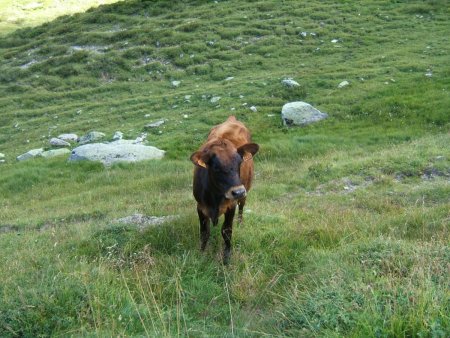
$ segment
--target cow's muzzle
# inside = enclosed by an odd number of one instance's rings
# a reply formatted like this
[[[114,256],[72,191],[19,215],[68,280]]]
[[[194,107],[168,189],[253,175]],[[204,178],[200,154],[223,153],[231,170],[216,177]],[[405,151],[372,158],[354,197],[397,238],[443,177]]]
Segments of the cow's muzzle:
[[[247,192],[244,186],[242,185],[238,185],[240,186],[235,186],[231,188],[225,193],[225,197],[228,199],[232,200],[236,200],[244,198],[246,196]]]

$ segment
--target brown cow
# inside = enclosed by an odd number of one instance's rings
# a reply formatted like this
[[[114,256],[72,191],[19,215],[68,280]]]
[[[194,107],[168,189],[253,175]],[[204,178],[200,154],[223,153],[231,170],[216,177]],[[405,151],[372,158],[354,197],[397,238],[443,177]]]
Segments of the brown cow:
[[[191,155],[190,159],[195,164],[193,184],[193,193],[197,203],[197,209],[200,222],[201,250],[204,250],[210,235],[210,220],[217,226],[219,216],[225,213],[225,219],[222,228],[222,234],[225,244],[223,258],[224,264],[228,264],[231,254],[232,225],[237,204],[239,207],[238,221],[242,223],[242,216],[247,194],[251,186],[254,173],[253,156],[257,153],[259,146],[251,141],[250,131],[232,115],[225,122],[212,128],[205,144],[201,146],[199,150]]]

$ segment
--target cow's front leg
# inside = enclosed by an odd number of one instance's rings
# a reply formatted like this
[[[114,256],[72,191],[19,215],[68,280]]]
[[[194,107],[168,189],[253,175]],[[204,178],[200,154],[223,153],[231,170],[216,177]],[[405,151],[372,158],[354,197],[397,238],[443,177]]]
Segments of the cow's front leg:
[[[205,216],[202,211],[198,208],[197,208],[200,224],[200,230],[201,246],[201,250],[204,251],[206,247],[208,240],[210,236],[210,222],[209,217]]]
[[[226,211],[225,215],[225,219],[222,228],[222,236],[224,240],[225,244],[223,256],[223,264],[226,265],[229,263],[231,255],[231,247],[232,231],[233,219],[235,214],[236,206],[232,207]]]

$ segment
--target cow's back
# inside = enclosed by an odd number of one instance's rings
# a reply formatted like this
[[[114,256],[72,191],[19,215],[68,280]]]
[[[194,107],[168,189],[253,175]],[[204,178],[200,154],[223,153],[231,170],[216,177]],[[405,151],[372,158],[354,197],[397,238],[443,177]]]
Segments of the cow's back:
[[[251,137],[250,133],[243,123],[237,121],[234,116],[230,116],[226,121],[212,128],[210,132],[208,137],[208,141],[210,141],[219,138],[227,139],[232,142],[235,146],[237,148],[247,143],[251,143]]]

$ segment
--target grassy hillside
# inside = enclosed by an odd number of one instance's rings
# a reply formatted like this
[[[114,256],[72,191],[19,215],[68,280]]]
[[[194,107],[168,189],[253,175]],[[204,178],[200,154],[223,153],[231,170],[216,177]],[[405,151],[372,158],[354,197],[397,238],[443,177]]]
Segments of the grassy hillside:
[[[450,7],[445,1],[319,1],[126,1],[59,18],[49,23],[4,34],[0,40],[0,153],[6,154],[6,163],[0,165],[0,336],[231,336],[398,337],[408,336],[447,337],[450,333],[450,251],[449,247],[450,203],[449,66]],[[204,254],[200,253],[198,222],[191,190],[192,163],[188,160],[213,126],[233,114],[246,124],[262,148],[256,157],[256,181],[249,196],[243,226],[235,225],[233,240],[234,250],[230,266],[221,266],[222,241],[219,228],[213,228],[210,245]],[[104,132],[109,139],[119,129],[131,140],[148,131],[148,143],[168,151],[164,160],[104,167],[96,163],[68,163],[65,157],[17,162],[14,158],[32,148],[49,147],[49,138],[71,131],[80,135],[93,130]],[[327,119],[304,128],[283,128],[279,112],[285,102],[304,100],[330,115]],[[178,215],[166,223],[141,230],[133,224],[118,224],[113,220],[137,213],[155,216]],[[145,124],[164,118],[167,122],[157,129],[144,130]],[[281,86],[284,78],[294,78],[301,86],[291,89]],[[337,85],[346,79],[351,84],[341,89]],[[177,88],[171,81],[182,81]]]

